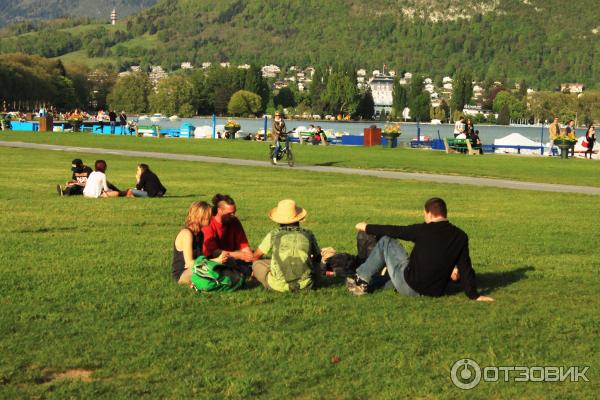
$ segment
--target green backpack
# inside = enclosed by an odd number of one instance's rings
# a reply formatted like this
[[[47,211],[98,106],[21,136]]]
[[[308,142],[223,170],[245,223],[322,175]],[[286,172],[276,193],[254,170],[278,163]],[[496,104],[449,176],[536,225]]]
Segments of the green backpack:
[[[192,268],[191,286],[198,292],[232,292],[242,288],[245,282],[245,276],[240,272],[229,267],[208,259],[203,256],[201,256],[196,259]]]

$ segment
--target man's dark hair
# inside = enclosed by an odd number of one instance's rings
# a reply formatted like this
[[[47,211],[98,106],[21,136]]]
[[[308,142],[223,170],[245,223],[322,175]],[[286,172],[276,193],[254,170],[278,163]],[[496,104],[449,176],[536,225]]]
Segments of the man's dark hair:
[[[142,164],[138,164],[138,166],[142,171],[143,172],[150,171],[151,173],[149,166],[147,164],[141,163]]]
[[[105,160],[96,160],[95,163],[95,168],[94,166],[95,171],[98,171],[103,173],[106,171],[107,165]]]
[[[446,219],[447,215],[447,208],[446,204],[443,199],[435,197],[427,200],[424,207],[427,212],[429,212],[435,216],[440,216]]]
[[[220,202],[224,202],[229,205],[235,205],[235,202],[229,195],[217,194],[212,198],[212,211],[213,215],[216,215],[219,205]]]

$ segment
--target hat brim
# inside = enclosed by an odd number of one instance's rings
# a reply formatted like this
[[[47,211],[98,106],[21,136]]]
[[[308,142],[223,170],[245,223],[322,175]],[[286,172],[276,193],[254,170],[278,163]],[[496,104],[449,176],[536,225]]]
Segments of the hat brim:
[[[268,215],[271,220],[279,224],[290,224],[302,221],[306,216],[307,212],[304,208],[296,207],[296,216],[282,216],[277,214],[277,206],[269,211]]]

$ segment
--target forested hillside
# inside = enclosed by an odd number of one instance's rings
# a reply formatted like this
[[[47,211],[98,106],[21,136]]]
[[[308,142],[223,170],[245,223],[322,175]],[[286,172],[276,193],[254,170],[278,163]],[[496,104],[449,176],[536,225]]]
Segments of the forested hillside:
[[[66,16],[81,17],[89,17],[95,19],[103,19],[108,20],[111,12],[114,6],[118,11],[119,15],[124,16],[140,11],[141,9],[155,4],[158,0],[2,0],[0,3],[0,27],[18,21],[28,21],[38,19],[48,19]]]
[[[374,0],[367,2],[360,0],[303,0],[164,0],[130,18],[116,30],[98,26],[80,27],[84,32],[55,29],[52,41],[48,41],[47,27],[42,31],[4,38],[0,40],[0,52],[20,51],[48,56],[63,56],[86,60],[90,57],[126,67],[129,63],[158,64],[171,69],[185,60],[197,65],[204,61],[229,61],[236,63],[292,65],[315,65],[352,64],[358,67],[375,68],[385,64],[399,71],[423,73],[438,79],[445,75],[452,75],[459,67],[471,69],[475,79],[512,79],[540,89],[557,87],[561,82],[581,82],[592,88],[600,79],[600,11],[595,0],[571,0],[566,7],[563,0],[507,0],[485,1],[461,0]]]

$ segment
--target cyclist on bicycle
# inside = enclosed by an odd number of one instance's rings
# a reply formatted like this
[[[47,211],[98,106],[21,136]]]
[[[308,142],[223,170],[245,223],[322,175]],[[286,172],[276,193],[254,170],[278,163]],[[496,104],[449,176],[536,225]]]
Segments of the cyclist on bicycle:
[[[273,163],[277,165],[277,160],[279,155],[280,147],[280,141],[285,140],[286,150],[290,149],[289,148],[289,141],[284,120],[282,115],[280,112],[276,112],[274,118],[272,126],[272,135],[274,148],[273,159]]]

